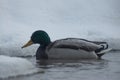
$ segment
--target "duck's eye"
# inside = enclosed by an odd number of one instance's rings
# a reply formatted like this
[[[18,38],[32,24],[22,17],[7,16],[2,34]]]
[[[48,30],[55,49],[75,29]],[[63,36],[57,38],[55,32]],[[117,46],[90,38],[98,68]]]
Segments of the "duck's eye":
[[[39,43],[40,39],[39,35],[33,35],[32,37],[31,35],[31,40],[35,43]]]

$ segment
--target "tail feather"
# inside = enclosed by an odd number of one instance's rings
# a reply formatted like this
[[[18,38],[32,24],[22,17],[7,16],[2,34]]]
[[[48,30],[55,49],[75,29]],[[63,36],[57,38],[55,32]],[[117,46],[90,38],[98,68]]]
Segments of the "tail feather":
[[[95,52],[99,59],[101,59],[102,56],[108,51],[110,51],[106,49],[108,49],[108,43],[107,42],[99,45],[103,46],[102,47],[96,50],[95,51]]]

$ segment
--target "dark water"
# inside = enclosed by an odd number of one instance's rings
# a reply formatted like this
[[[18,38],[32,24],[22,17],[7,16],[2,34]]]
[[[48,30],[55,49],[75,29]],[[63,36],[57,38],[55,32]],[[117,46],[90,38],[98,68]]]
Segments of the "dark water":
[[[7,79],[4,80],[120,80],[120,53],[119,51],[113,52],[111,52],[103,56],[103,59],[99,60],[54,60],[44,61],[37,63],[36,64],[35,57],[31,58],[26,58],[30,61],[40,69],[43,69],[43,71],[39,73],[23,76],[16,77]]]

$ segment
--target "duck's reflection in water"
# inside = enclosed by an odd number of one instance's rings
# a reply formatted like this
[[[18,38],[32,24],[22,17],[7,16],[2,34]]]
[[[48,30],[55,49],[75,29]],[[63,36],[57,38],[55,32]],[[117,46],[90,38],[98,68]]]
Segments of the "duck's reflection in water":
[[[86,70],[97,69],[98,70],[99,69],[103,69],[107,67],[108,66],[108,62],[110,61],[104,59],[100,59],[98,60],[94,59],[90,60],[92,59],[82,60],[56,60],[52,59],[54,60],[41,60],[37,61],[37,67],[46,69],[50,68],[59,67],[65,67],[78,68],[82,70]]]

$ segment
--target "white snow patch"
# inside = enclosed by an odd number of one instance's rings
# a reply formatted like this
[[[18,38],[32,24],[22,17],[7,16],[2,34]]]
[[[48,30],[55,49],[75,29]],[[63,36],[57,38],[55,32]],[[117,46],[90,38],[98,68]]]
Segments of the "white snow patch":
[[[22,58],[12,57],[11,57],[0,55],[0,78],[2,79],[3,78],[14,77],[22,75],[26,75],[36,73],[39,71],[38,68],[35,67],[32,63],[27,60]]]
[[[120,41],[119,43],[120,37],[119,38],[120,30],[120,10],[119,5],[120,1],[118,0],[100,0],[98,1],[92,0],[44,0],[17,0],[0,0],[0,54],[8,55],[13,56],[20,56],[35,55],[35,52],[37,48],[34,49],[33,47],[26,49],[21,49],[20,47],[29,40],[32,33],[36,30],[45,30],[50,36],[53,42],[55,40],[69,37],[82,38],[90,40],[99,40],[97,41],[103,40],[108,42],[110,46],[111,47],[115,49],[120,49]]]

